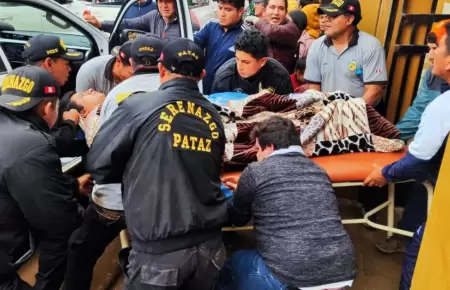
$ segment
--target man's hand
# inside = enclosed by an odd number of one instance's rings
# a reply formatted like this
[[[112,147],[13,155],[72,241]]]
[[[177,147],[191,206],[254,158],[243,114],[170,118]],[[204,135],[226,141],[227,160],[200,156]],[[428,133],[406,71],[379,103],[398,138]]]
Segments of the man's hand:
[[[101,29],[101,23],[95,16],[89,15],[85,15],[83,16],[85,20],[85,21],[97,28],[100,29]]]
[[[250,23],[254,25],[256,25],[256,24],[260,19],[259,17],[255,16],[248,16],[245,18],[245,22]]]
[[[64,112],[62,116],[62,120],[71,120],[77,125],[79,121],[80,115],[78,111],[74,109],[72,109],[69,111]]]
[[[79,187],[79,191],[82,196],[84,196],[89,197],[92,191],[94,184],[94,183],[89,174],[86,174],[78,178]]]
[[[234,178],[224,178],[223,180],[222,178],[222,182],[232,191],[235,191],[237,187],[237,183],[236,183]]]
[[[381,187],[385,186],[388,182],[382,173],[382,167],[378,165],[374,165],[374,169],[364,181],[363,185],[365,186],[372,187]]]

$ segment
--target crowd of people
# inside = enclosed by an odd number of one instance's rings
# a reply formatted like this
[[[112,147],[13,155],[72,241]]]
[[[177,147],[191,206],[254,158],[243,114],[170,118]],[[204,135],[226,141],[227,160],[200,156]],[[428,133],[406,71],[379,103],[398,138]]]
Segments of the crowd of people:
[[[26,43],[23,56],[27,64],[12,71],[2,81],[0,100],[0,285],[0,289],[90,289],[94,266],[108,245],[126,228],[131,238],[131,247],[121,250],[120,257],[126,278],[125,289],[280,289],[335,290],[351,287],[357,273],[354,247],[341,222],[335,193],[327,173],[304,155],[298,133],[292,121],[276,116],[260,122],[251,132],[258,160],[245,168],[237,184],[221,178],[226,139],[224,126],[218,111],[205,95],[223,92],[238,92],[251,95],[266,90],[279,95],[302,93],[309,89],[327,92],[340,90],[364,101],[384,115],[383,93],[388,80],[384,48],[375,37],[357,28],[363,14],[358,0],[300,1],[298,9],[288,13],[288,0],[252,0],[246,11],[244,0],[218,0],[217,20],[198,28],[193,40],[181,38],[175,0],[159,0],[140,15],[129,16],[119,25],[123,28],[143,29],[147,34],[124,43],[110,54],[92,58],[83,64],[77,73],[75,90],[61,94],[61,88],[68,80],[72,62],[83,59],[83,53],[68,51],[63,41],[54,35],[37,35]],[[436,181],[450,125],[450,112],[445,104],[450,73],[450,22],[444,20],[432,30],[427,39],[429,58],[435,64],[425,73],[415,101],[397,126],[403,140],[413,139],[404,158],[383,168],[376,167],[365,181],[366,189],[408,179]],[[422,234],[426,216],[426,193],[417,182],[412,188],[399,228]],[[253,221],[257,242],[254,250],[238,251],[227,258],[221,230],[224,225],[245,225]],[[39,269],[34,287],[23,281],[15,272],[35,249],[39,251]],[[77,179],[62,173],[60,157],[82,156],[86,173]],[[405,252],[410,240],[395,235],[377,246],[384,253]],[[88,15],[85,20],[103,31],[110,31],[113,25]],[[414,257],[402,279],[402,285],[409,285]],[[221,188],[224,183],[234,192],[228,201]],[[370,202],[363,201],[366,210],[373,208]],[[87,206],[79,202],[80,198],[89,199]]]

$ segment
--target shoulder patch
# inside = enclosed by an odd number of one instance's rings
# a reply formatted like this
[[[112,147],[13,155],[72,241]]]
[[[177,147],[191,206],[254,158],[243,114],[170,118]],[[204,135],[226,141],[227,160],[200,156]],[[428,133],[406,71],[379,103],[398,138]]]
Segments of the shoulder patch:
[[[125,100],[134,93],[132,92],[124,92],[117,94],[116,99],[116,104],[120,104],[121,103]]]

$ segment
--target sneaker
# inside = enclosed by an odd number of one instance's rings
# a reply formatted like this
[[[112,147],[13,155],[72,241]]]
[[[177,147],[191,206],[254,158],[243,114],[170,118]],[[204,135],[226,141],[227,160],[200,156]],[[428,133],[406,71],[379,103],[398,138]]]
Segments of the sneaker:
[[[378,250],[382,252],[387,254],[400,253],[406,253],[406,243],[404,239],[400,237],[396,236],[393,236],[375,245]]]

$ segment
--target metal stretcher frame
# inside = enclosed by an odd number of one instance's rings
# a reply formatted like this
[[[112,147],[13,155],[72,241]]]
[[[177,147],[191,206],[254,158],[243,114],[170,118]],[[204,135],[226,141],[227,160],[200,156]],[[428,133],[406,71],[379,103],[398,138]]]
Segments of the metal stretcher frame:
[[[395,183],[388,183],[388,197],[387,201],[379,205],[365,214],[363,218],[357,219],[342,219],[342,224],[365,224],[369,226],[377,229],[382,230],[387,232],[387,236],[390,237],[395,233],[396,234],[412,237],[414,233],[409,231],[402,230],[394,227],[395,203]],[[387,225],[384,225],[370,221],[369,218],[382,210],[387,207]],[[433,186],[428,182],[422,182],[423,186],[427,189],[427,209],[428,215],[430,212],[433,195]],[[341,182],[337,183],[332,184],[334,188],[343,187],[358,187],[363,185],[363,182]],[[224,227],[221,231],[241,231],[254,230],[253,226],[245,226],[241,227]],[[407,182],[412,182],[410,181],[404,181]]]

